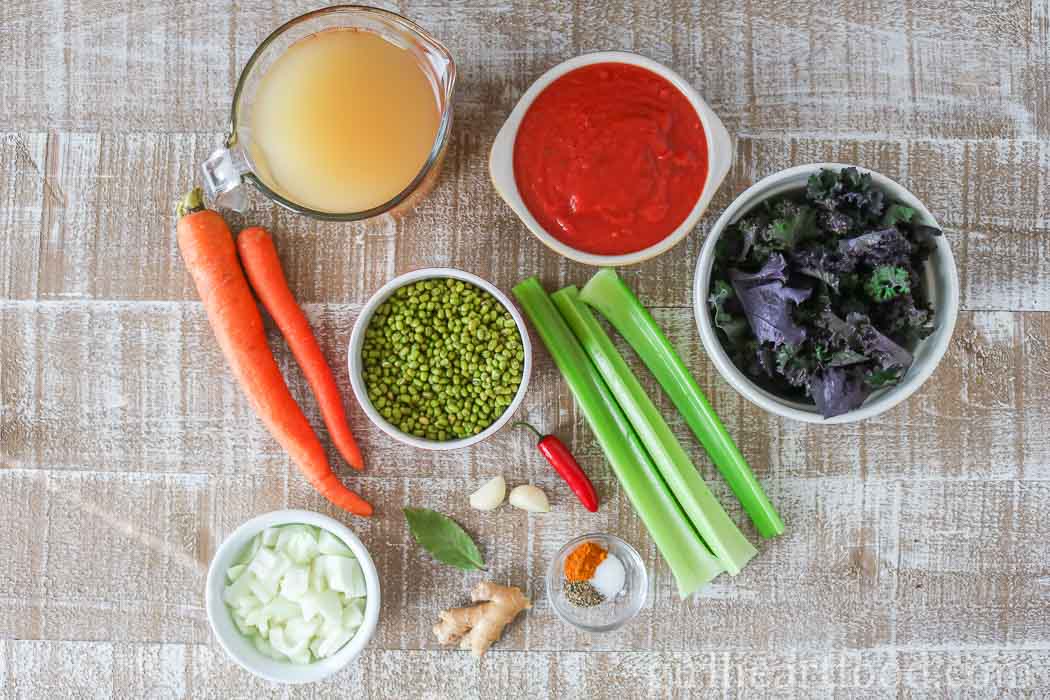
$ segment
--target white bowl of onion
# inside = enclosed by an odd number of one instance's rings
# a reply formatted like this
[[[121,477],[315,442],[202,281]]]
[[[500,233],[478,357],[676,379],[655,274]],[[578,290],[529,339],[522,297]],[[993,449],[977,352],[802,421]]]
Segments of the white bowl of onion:
[[[263,514],[243,524],[222,543],[211,562],[206,583],[206,611],[213,633],[228,655],[245,669],[267,680],[284,683],[304,683],[320,680],[343,668],[363,650],[376,629],[380,603],[380,589],[377,570],[366,548],[349,528],[328,516],[301,510],[284,510]]]

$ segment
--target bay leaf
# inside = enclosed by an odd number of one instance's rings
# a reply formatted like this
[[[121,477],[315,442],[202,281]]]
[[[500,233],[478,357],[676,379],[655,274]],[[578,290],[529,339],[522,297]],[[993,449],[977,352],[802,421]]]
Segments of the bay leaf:
[[[424,508],[411,508],[405,507],[403,511],[414,539],[438,561],[465,570],[484,569],[484,561],[480,552],[470,536],[452,519],[435,511]]]

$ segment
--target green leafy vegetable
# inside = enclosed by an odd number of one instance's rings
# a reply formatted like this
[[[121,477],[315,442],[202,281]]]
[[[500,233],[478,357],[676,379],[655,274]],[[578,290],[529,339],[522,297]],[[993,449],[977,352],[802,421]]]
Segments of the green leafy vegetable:
[[[422,508],[411,508],[405,507],[403,511],[412,534],[417,543],[429,552],[440,562],[465,570],[484,569],[484,561],[477,547],[471,538],[455,521],[433,510]]]
[[[793,400],[811,400],[826,418],[841,414],[860,406],[875,388],[900,382],[912,362],[912,350],[934,331],[933,311],[923,284],[923,271],[942,232],[917,220],[915,208],[889,199],[868,174],[851,167],[838,171],[823,169],[809,177],[805,190],[771,197],[726,229],[716,246],[708,303],[714,315],[716,329],[732,362],[764,389]],[[746,319],[745,329],[736,321]]]
[[[768,538],[782,534],[784,523],[759,484],[747,463],[679,356],[649,313],[613,269],[604,269],[595,274],[580,293],[580,299],[601,312],[634,349],[664,389],[729,485],[762,536]]]
[[[888,207],[880,223],[885,227],[895,226],[898,222],[908,223],[912,220],[915,210],[911,207],[905,205],[894,203]]]
[[[625,492],[671,570],[682,598],[693,593],[724,570],[722,564],[707,549],[661,478],[648,454],[588,356],[537,279],[532,276],[514,287],[513,292],[568,385],[575,399]]]
[[[910,293],[909,274],[904,268],[888,265],[875,268],[865,285],[865,289],[870,297],[878,302],[884,302]]]
[[[726,282],[721,280],[714,286],[709,300],[714,312],[714,324],[719,328],[730,338],[737,342],[744,339],[749,331],[747,319],[741,315],[734,315],[729,309],[729,305],[735,301],[735,294],[731,286]]]
[[[798,204],[789,200],[783,200],[773,207],[773,219],[766,238],[777,250],[785,250],[793,248],[802,242],[812,237],[817,233],[816,222],[816,211],[811,207]]]
[[[732,521],[708,487],[639,382],[589,309],[578,300],[579,293],[575,287],[568,287],[551,295],[555,304],[596,367],[645,447],[664,480],[706,544],[719,559],[729,574],[735,575],[757,552]]]
[[[776,370],[790,385],[800,387],[808,386],[812,373],[816,367],[817,360],[800,353],[797,346],[785,344],[779,347],[775,353]]]
[[[899,381],[901,373],[899,369],[895,369],[880,370],[873,372],[865,377],[865,382],[870,386],[875,389],[895,384]]]

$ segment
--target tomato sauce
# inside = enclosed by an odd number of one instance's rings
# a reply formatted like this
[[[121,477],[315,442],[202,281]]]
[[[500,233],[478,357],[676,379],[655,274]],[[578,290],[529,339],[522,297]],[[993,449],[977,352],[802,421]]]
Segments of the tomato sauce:
[[[683,223],[701,195],[708,171],[707,141],[699,116],[684,94],[665,78],[647,69],[623,63],[601,63],[582,67],[557,78],[537,96],[521,122],[514,146],[514,171],[517,187],[527,207],[548,233],[571,247],[594,254],[617,255],[639,251],[661,241]]]

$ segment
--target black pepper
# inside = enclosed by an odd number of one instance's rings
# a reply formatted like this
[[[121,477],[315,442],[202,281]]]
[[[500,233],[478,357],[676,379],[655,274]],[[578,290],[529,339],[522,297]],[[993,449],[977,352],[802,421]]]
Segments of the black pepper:
[[[598,591],[588,581],[565,581],[564,588],[566,599],[572,604],[578,607],[592,607],[598,605],[604,601],[605,597]]]

